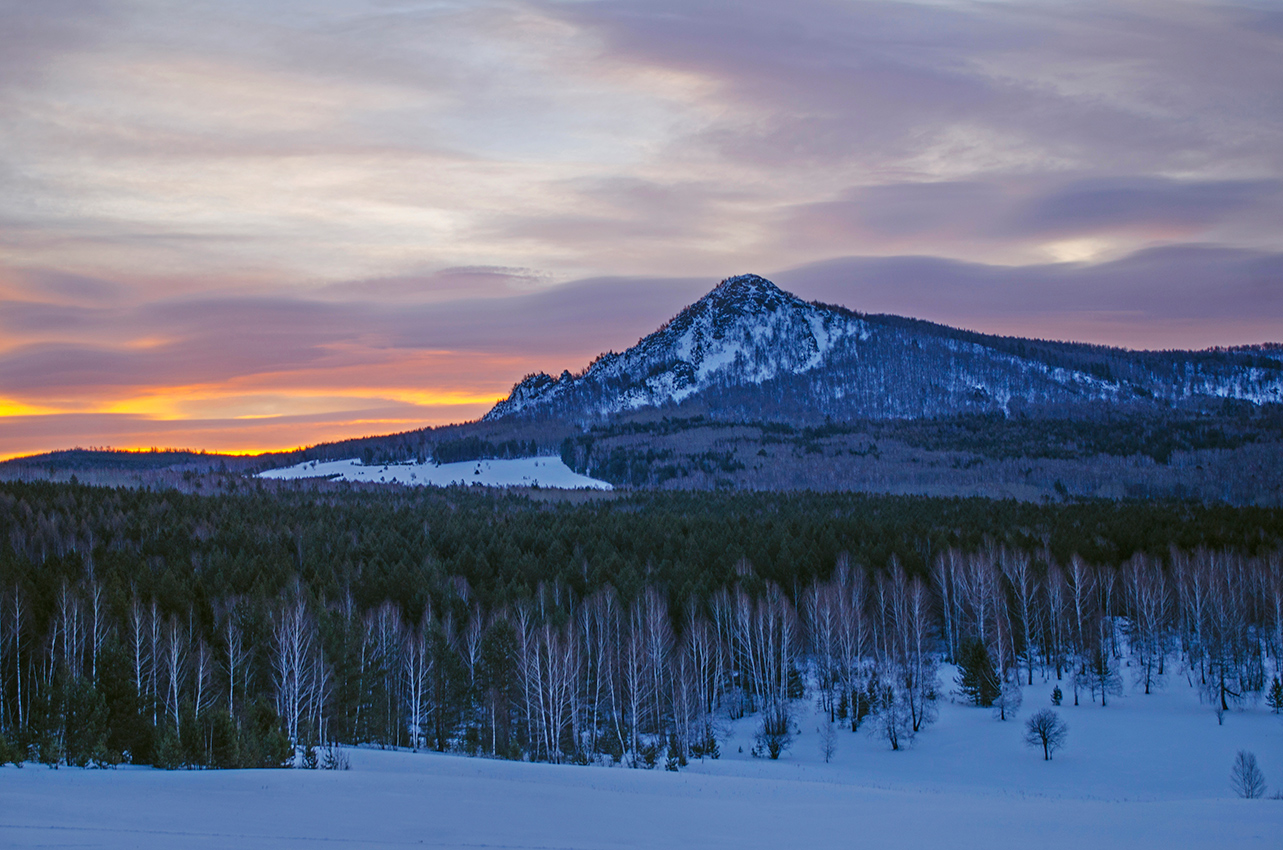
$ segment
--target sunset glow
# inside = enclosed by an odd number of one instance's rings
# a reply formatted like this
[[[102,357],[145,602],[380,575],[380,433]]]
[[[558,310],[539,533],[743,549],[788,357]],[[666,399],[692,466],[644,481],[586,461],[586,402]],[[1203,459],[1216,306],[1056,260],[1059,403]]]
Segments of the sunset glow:
[[[529,371],[579,370],[601,351],[626,348],[728,275],[757,271],[803,297],[996,332],[1143,347],[1192,348],[1283,340],[1283,13],[1266,4],[1186,1],[1076,4],[949,2],[667,2],[663,0],[263,3],[55,0],[7,5],[0,13],[0,452],[2,458],[88,444],[251,452],[476,419]]]

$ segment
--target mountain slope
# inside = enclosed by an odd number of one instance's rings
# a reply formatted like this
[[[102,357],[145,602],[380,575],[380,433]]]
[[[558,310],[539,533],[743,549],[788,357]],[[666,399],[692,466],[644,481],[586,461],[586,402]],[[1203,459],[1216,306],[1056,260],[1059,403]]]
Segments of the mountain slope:
[[[492,420],[526,410],[587,401],[598,415],[680,401],[714,384],[759,384],[780,374],[797,374],[820,366],[839,340],[867,335],[867,325],[857,317],[805,302],[753,274],[728,279],[703,298],[623,354],[609,353],[599,358],[580,377],[565,373],[557,380],[543,373],[528,376],[485,417]]]
[[[802,421],[820,418],[913,418],[975,412],[1060,411],[1095,403],[1136,407],[1210,407],[1231,399],[1258,404],[1283,402],[1283,348],[1267,346],[1249,350],[1190,352],[1136,352],[1099,346],[983,335],[901,317],[859,314],[841,307],[805,302],[755,274],[730,278],[628,351],[603,355],[577,376],[564,371],[558,379],[543,373],[528,376],[485,416],[486,421],[553,416],[588,422],[647,407],[696,406],[714,416],[765,417]]]

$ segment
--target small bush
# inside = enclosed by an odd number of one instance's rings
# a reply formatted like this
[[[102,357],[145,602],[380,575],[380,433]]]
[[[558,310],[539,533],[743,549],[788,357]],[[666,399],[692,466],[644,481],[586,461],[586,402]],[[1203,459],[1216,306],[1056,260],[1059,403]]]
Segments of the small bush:
[[[642,744],[639,751],[642,758],[643,763],[647,769],[652,769],[656,766],[661,750],[660,746],[653,741]]]
[[[762,722],[756,737],[759,750],[764,752],[773,760],[778,759],[782,752],[790,746],[792,741],[791,720],[786,707],[778,703],[764,710]]]
[[[332,743],[325,746],[321,761],[321,767],[326,770],[350,770],[350,762],[346,752]]]

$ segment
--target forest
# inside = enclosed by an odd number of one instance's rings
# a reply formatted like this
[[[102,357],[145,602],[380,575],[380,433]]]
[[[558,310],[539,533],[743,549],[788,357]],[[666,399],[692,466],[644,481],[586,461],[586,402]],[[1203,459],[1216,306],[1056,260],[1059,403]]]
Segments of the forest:
[[[561,500],[470,488],[248,483],[221,495],[45,483],[0,483],[0,716],[0,759],[60,765],[152,764],[163,767],[342,766],[335,743],[427,748],[507,758],[680,769],[689,759],[716,757],[725,719],[756,715],[760,755],[775,758],[788,747],[798,699],[815,699],[836,723],[873,732],[897,750],[931,724],[937,702],[950,696],[1008,712],[1019,680],[1055,682],[1067,699],[1108,703],[1128,674],[1147,692],[1175,675],[1201,688],[1212,720],[1261,693],[1283,706],[1283,691],[1275,680],[1283,644],[1283,510],[1179,502],[1083,500],[1058,504],[825,493],[636,493],[617,498]],[[956,663],[964,673],[957,683],[940,672],[941,663]]]

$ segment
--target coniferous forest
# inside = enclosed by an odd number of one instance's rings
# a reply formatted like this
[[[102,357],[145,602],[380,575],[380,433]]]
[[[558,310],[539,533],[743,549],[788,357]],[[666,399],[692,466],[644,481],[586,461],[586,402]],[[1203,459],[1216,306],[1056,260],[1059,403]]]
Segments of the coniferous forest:
[[[691,758],[717,757],[724,718],[759,716],[758,753],[775,758],[789,745],[796,699],[812,698],[846,727],[871,730],[896,749],[932,723],[936,702],[951,693],[1004,712],[1020,681],[1054,680],[1066,699],[1107,704],[1127,675],[1146,691],[1177,675],[1202,689],[1210,723],[1255,694],[1271,694],[1283,644],[1283,510],[1174,502],[1084,501],[1056,504],[832,494],[646,492],[593,500],[543,500],[475,488],[422,489],[248,485],[222,495],[41,483],[4,483],[0,496],[0,758],[48,763],[223,767],[342,764],[333,743],[428,748],[510,758],[678,768]],[[942,660],[960,665],[958,682],[938,670]]]

